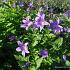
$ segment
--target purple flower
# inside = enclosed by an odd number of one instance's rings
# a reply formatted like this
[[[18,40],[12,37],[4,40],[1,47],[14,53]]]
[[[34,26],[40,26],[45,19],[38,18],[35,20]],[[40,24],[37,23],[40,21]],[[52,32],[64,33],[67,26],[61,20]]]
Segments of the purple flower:
[[[9,35],[8,38],[11,42],[12,41],[16,40],[16,37],[13,35]]]
[[[33,3],[30,2],[28,6],[29,8],[33,8],[33,6],[34,8]]]
[[[41,12],[40,12],[37,14],[37,18],[36,16],[34,24],[35,26],[33,27],[40,28],[40,32],[42,30],[44,26],[49,24],[49,23],[45,21],[45,14]]]
[[[24,66],[22,67],[26,68],[29,68],[30,64],[30,62],[26,62]]]
[[[22,7],[24,6],[24,3],[23,2],[19,2],[19,6]]]
[[[70,28],[64,28],[64,31],[70,33]]]
[[[63,27],[59,25],[60,21],[59,19],[55,21],[51,20],[49,20],[50,24],[49,29],[52,29],[54,33],[58,32],[62,32],[63,31]]]
[[[29,19],[29,17],[26,17],[26,19],[23,19],[22,22],[24,24],[21,24],[21,27],[26,29],[27,31],[29,27],[33,24]]]
[[[25,43],[25,44],[22,42],[21,41],[17,41],[17,43],[19,47],[15,49],[17,50],[16,51],[20,52],[21,51],[23,56],[25,56],[26,53],[29,53],[28,49],[28,45],[27,47],[28,43]]]
[[[48,4],[45,4],[44,7],[44,9],[48,10],[49,6],[48,8]]]
[[[65,16],[70,17],[70,10],[69,10],[65,12],[64,15]]]
[[[63,60],[66,61],[67,61],[66,56],[67,55],[63,55]]]
[[[46,50],[42,50],[41,49],[40,54],[43,58],[48,57],[48,51]]]

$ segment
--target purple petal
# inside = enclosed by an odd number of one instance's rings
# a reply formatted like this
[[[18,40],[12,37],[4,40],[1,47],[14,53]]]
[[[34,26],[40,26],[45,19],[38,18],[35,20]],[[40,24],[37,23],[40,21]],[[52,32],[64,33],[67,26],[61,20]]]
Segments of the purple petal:
[[[70,17],[70,10],[69,10],[65,12],[64,15],[65,16]]]
[[[31,22],[29,22],[28,26],[30,26],[34,23]]]
[[[21,41],[17,41],[17,43],[19,46],[23,46],[23,43]]]
[[[43,26],[40,26],[40,33],[43,28]]]
[[[60,21],[58,17],[57,24],[60,24]]]
[[[20,47],[16,48],[16,51],[19,51],[17,52],[22,51]]]
[[[27,21],[26,20],[22,20],[23,23],[27,23]]]
[[[24,66],[22,67],[27,68],[30,66],[30,62],[26,62]]]
[[[29,45],[28,44],[28,43],[29,42],[25,43],[25,46]]]
[[[22,55],[25,56],[25,51],[22,51]]]
[[[63,60],[66,61],[67,60],[65,55],[63,55]]]
[[[25,50],[25,53],[31,53],[27,50]]]
[[[28,27],[24,28],[27,30],[28,30]]]
[[[30,2],[28,6],[30,8],[34,7],[32,3]]]
[[[19,2],[19,6],[22,7],[24,6],[24,3],[23,2]]]
[[[69,33],[70,32],[70,28],[64,28],[64,31]]]
[[[8,38],[10,41],[15,41],[16,40],[16,36],[12,35],[9,35]]]
[[[46,50],[42,50],[41,49],[40,54],[43,58],[48,57],[48,51]]]

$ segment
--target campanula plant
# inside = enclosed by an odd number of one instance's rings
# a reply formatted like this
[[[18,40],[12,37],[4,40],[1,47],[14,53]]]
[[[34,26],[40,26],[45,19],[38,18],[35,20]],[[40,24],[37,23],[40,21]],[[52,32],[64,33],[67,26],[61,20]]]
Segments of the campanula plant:
[[[23,2],[17,2],[12,6],[11,4],[9,8],[7,5],[4,7],[0,7],[0,15],[1,13],[0,20],[0,47],[1,51],[0,64],[0,68],[6,70],[6,69],[19,70],[50,70],[54,69],[55,67],[62,66],[70,66],[70,54],[69,50],[70,40],[69,41],[70,36],[69,35],[70,31],[70,27],[65,25],[67,24],[66,23],[70,21],[69,18],[65,17],[66,15],[65,16],[62,12],[62,16],[61,16],[57,14],[53,19],[53,16],[50,17],[49,14],[51,15],[52,14],[48,12],[48,5],[46,6],[45,4],[44,8],[45,6],[47,10],[45,12],[43,9],[39,10],[38,8],[33,9],[34,5],[32,2],[29,2],[28,5]],[[30,11],[28,12],[26,11],[27,9],[28,7]],[[63,21],[62,23],[60,18],[62,18],[64,22],[63,24]],[[26,9],[24,9],[25,5],[27,6]],[[52,15],[55,15],[53,12]]]

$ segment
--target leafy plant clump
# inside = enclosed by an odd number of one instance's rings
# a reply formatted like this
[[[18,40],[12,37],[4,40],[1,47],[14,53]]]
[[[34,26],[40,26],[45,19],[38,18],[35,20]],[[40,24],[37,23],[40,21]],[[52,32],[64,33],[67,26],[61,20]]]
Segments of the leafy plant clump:
[[[64,13],[58,14],[54,14],[53,11],[48,9],[48,5],[45,10],[45,6],[38,8],[40,7],[35,8],[37,7],[31,2],[28,3],[28,4],[18,1],[20,2],[13,3],[9,2],[5,3],[2,4],[0,8],[0,56],[0,69],[5,70],[11,69],[14,70],[47,70],[56,69],[56,67],[69,67],[70,65],[70,51],[69,53],[70,38],[69,40],[70,36],[69,34],[70,32],[70,25],[69,27],[70,19],[70,12],[69,10]]]

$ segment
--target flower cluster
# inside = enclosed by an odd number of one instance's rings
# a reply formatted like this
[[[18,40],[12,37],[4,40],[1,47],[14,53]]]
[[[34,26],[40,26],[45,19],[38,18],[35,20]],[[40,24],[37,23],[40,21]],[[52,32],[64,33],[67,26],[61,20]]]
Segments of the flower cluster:
[[[22,22],[24,24],[21,24],[21,27],[26,29],[27,31],[28,29],[31,25],[34,25],[33,28],[40,28],[40,32],[42,30],[45,25],[49,25],[49,23],[45,21],[45,14],[42,12],[38,12],[37,17],[36,17],[34,22],[33,20],[33,22],[29,20],[29,17],[26,17],[26,19],[23,19]]]
[[[51,20],[46,21],[45,14],[41,11],[37,13],[34,21],[32,21],[30,20],[30,16],[28,16],[22,20],[22,23],[20,27],[25,29],[28,30],[29,30],[29,29],[32,25],[32,29],[37,29],[35,28],[40,29],[40,33],[44,27],[47,26],[47,27],[50,31],[50,28],[53,32],[54,33],[68,32],[69,33],[70,32],[70,28],[63,28],[60,24],[60,19],[59,18],[56,20],[55,21],[50,19]],[[20,41],[17,41],[18,47],[16,49],[17,52],[22,52],[22,54],[25,58],[26,54],[27,54],[31,53],[28,48],[28,42],[24,43]],[[42,50],[37,53],[39,53],[39,57],[40,56],[43,58],[48,58],[49,54],[48,50],[42,49],[44,50]],[[30,66],[30,62],[28,60],[23,67],[26,68],[28,68]],[[29,10],[29,8],[33,8],[34,7],[32,3],[29,3],[28,8]],[[19,1],[19,5],[20,7],[24,6],[24,4],[20,2]],[[67,59],[65,55],[63,55],[63,60],[66,61]],[[50,12],[52,13],[53,10],[51,8]],[[48,10],[48,6],[44,6],[47,8]],[[64,13],[66,14],[69,12]],[[70,14],[66,15],[69,16],[69,15]],[[13,38],[13,37],[12,36],[12,38]]]
[[[44,27],[46,25],[48,25],[48,29],[50,29],[55,33],[59,33],[65,31],[66,32],[70,32],[70,28],[63,28],[60,24],[60,19],[59,18],[55,21],[51,20],[50,19],[48,23],[45,19],[45,14],[42,12],[38,12],[37,16],[36,17],[34,22],[33,20],[33,22],[29,20],[29,17],[27,17],[24,19],[22,21],[21,27],[26,29],[27,31],[28,29],[32,24],[33,26],[33,28],[40,28],[40,32]]]

